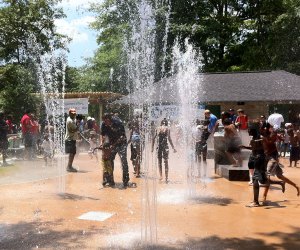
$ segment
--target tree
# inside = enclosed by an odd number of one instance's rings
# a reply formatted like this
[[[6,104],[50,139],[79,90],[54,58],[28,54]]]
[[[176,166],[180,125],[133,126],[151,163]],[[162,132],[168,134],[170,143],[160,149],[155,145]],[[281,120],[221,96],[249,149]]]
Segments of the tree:
[[[126,38],[125,36],[127,28],[128,15],[128,11],[127,7],[134,1],[118,1],[106,0],[102,5],[97,4],[91,5],[91,11],[97,13],[97,18],[95,22],[90,25],[95,30],[99,32],[97,39],[99,46],[94,56],[88,62],[85,72],[90,74],[89,79],[94,90],[101,91],[111,91],[115,92],[126,93],[126,78],[127,78],[124,66],[125,64],[125,59],[123,51],[123,45]],[[86,81],[89,77],[85,77]]]
[[[38,110],[40,102],[38,96],[31,94],[36,92],[35,91],[34,87],[35,83],[35,78],[27,68],[21,65],[15,64],[9,65],[0,68],[0,76],[1,88],[0,93],[1,97],[0,102],[0,108],[8,114],[12,114],[15,122],[19,122],[20,117],[24,114],[27,109]]]
[[[53,0],[41,0],[37,1],[15,0],[4,0],[3,5],[0,9],[0,58],[6,62],[13,62],[22,63],[28,59],[31,56],[35,55],[37,47],[39,49],[38,53],[45,53],[51,51],[52,48],[64,48],[64,44],[62,41],[63,36],[55,32],[55,28],[54,19],[63,17],[64,15],[61,9],[54,8],[54,5],[59,1]]]
[[[300,9],[300,0],[283,0],[284,13],[283,13],[277,17],[272,26],[270,37],[268,42],[271,52],[272,67],[286,70],[300,75],[300,15],[299,17]]]
[[[60,48],[65,49],[66,38],[55,31],[54,19],[63,17],[63,13],[61,9],[56,8],[55,4],[60,1],[52,0],[41,0],[37,1],[17,0],[3,0],[0,9],[0,61],[1,65],[0,76],[0,90],[1,94],[0,103],[1,107],[16,117],[21,115],[27,108],[37,108],[37,99],[31,93],[39,92],[38,79],[38,67],[41,62],[41,56],[56,49]],[[61,82],[62,78],[62,74],[57,74],[52,71],[53,76],[56,82]],[[53,66],[62,69],[62,59],[58,64]]]

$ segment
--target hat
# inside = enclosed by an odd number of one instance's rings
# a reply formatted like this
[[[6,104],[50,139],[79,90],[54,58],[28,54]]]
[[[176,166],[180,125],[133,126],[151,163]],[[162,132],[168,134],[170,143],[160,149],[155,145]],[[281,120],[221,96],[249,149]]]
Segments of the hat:
[[[244,112],[244,110],[242,109],[238,109],[237,112]]]
[[[285,123],[285,127],[287,128],[292,126],[292,123]]]
[[[229,111],[232,112],[235,110],[231,108],[230,107]]]
[[[70,113],[76,114],[76,109],[74,108],[70,108],[69,110],[69,114]]]
[[[92,119],[89,115],[87,118],[87,122],[88,121]]]
[[[208,109],[203,112],[205,113],[211,113],[210,110],[209,111]]]

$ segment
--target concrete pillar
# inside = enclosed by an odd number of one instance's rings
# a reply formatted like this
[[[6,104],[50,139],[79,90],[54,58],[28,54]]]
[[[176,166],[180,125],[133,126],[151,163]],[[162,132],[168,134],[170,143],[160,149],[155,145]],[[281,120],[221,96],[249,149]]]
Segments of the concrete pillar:
[[[99,123],[100,127],[102,123],[103,109],[103,103],[99,103]]]

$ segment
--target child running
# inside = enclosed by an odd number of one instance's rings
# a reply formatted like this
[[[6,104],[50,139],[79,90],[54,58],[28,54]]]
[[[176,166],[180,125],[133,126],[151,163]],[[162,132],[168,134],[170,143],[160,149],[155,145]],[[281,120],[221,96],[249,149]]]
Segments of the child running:
[[[297,196],[299,196],[299,187],[293,182],[289,179],[283,175],[283,173],[282,169],[283,165],[279,163],[278,153],[276,145],[277,134],[270,124],[268,124],[268,126],[260,131],[262,135],[265,155],[266,155],[267,165],[267,173],[269,177],[269,181],[270,184],[280,184],[282,187],[282,192],[285,192],[285,183],[287,183],[293,186],[294,186],[297,191]],[[264,193],[264,197],[263,201],[265,204],[267,196],[267,195],[269,188],[268,186],[267,186]],[[275,176],[282,181],[277,181],[273,180],[270,178],[271,176]]]
[[[252,150],[248,163],[249,170],[252,170],[250,176],[251,180],[250,180],[253,184],[253,196],[254,194],[253,202],[246,206],[249,207],[256,207],[260,206],[259,201],[259,190],[260,186],[268,186],[267,181],[265,161],[265,158],[263,146],[263,142],[259,134],[259,125],[257,124],[250,124],[249,127],[248,132],[250,137],[252,137],[251,141],[249,146],[242,146],[242,148],[248,149]]]

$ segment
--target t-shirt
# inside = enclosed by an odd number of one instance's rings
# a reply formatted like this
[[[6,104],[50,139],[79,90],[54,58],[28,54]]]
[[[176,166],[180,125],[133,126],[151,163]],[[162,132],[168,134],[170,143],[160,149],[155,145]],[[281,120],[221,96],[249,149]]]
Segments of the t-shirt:
[[[208,130],[211,134],[212,133],[214,129],[218,119],[217,118],[215,115],[211,114],[210,115],[209,122],[210,120],[210,122],[208,126]]]
[[[39,125],[37,121],[31,120],[31,122],[32,128],[31,126],[30,131],[33,135],[37,135],[39,132]]]
[[[269,124],[273,126],[273,128],[277,129],[281,127],[281,123],[284,122],[284,119],[282,115],[277,113],[275,113],[269,116],[267,121],[268,121]]]
[[[66,121],[66,129],[65,140],[76,140],[77,138],[77,130],[76,119],[72,119],[71,117],[68,117]]]
[[[111,126],[107,126],[104,122],[102,122],[101,127],[101,135],[104,136],[108,136],[110,144],[120,143],[124,143],[126,142],[126,138],[125,129],[123,123],[118,119],[112,118],[112,122]],[[118,141],[122,136],[122,140]]]
[[[236,123],[239,123],[238,128],[241,130],[247,130],[248,128],[248,117],[245,115],[241,115],[242,116],[238,116],[236,119]]]
[[[202,137],[203,131],[199,126],[200,126],[202,125],[198,125],[197,127],[193,129],[192,134],[193,132],[193,136],[196,141],[201,141]]]
[[[27,128],[27,126],[31,124],[31,119],[28,114],[26,114],[24,115],[23,116],[21,120],[22,130],[23,135],[24,134],[30,132],[30,128]]]
[[[41,146],[42,146],[42,147],[44,151],[44,152],[48,153],[52,153],[54,148],[54,144],[52,140],[48,139],[50,140],[44,140]]]

